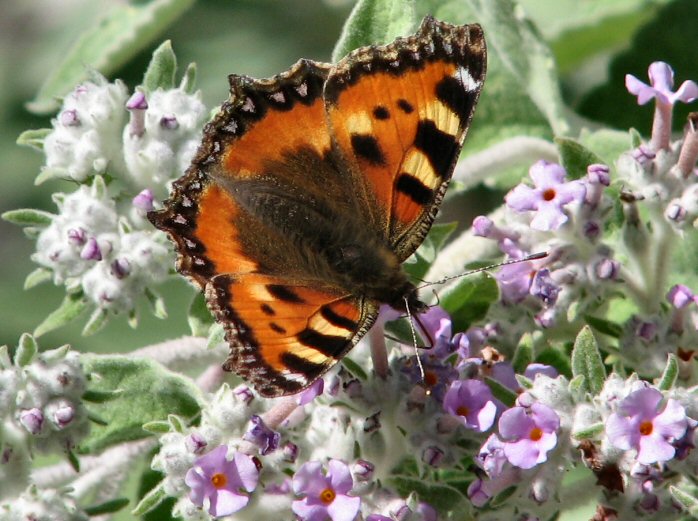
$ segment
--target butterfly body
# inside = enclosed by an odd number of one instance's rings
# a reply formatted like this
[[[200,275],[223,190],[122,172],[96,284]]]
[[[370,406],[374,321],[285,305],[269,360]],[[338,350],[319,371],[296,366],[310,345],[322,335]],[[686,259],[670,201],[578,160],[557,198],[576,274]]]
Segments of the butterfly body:
[[[245,376],[264,396],[289,394],[307,387],[346,354],[371,327],[382,303],[418,314],[426,309],[401,265],[415,250],[430,228],[448,183],[485,76],[485,49],[480,26],[454,26],[426,18],[416,34],[384,46],[360,48],[334,66],[302,60],[285,72],[265,81],[231,75],[231,96],[205,130],[204,140],[186,175],[174,183],[173,192],[164,209],[148,216],[155,225],[169,233],[179,249],[178,269],[203,289],[215,318],[224,325],[232,353],[223,367]]]

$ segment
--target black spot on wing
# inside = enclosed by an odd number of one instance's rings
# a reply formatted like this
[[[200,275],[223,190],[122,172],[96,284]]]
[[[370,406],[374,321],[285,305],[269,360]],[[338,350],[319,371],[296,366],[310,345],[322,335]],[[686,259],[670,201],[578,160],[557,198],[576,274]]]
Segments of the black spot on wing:
[[[455,155],[458,149],[458,144],[454,136],[440,130],[432,120],[421,120],[418,125],[415,140],[415,147],[424,153],[428,158],[434,170],[435,174],[444,179],[448,177],[452,166],[455,160]]]
[[[321,333],[311,328],[307,328],[296,335],[297,340],[304,345],[312,348],[331,358],[338,356],[345,351],[349,341],[346,337],[341,336],[327,335]]]
[[[445,76],[436,86],[436,93],[439,100],[443,103],[461,119],[461,126],[467,121],[474,107],[475,101],[477,96],[477,92],[470,92],[466,91],[462,83],[455,78],[450,76]]]
[[[274,284],[270,284],[266,286],[266,288],[272,296],[276,298],[285,302],[298,303],[302,303],[305,301],[288,286]]]
[[[306,383],[312,382],[323,370],[325,366],[322,364],[317,364],[305,358],[286,352],[280,356],[281,361],[291,372],[303,374],[306,378]],[[299,388],[306,384],[301,382],[297,387]],[[286,380],[285,383],[292,384],[292,380]]]
[[[376,119],[381,120],[385,120],[390,118],[390,114],[386,107],[382,106],[376,106],[373,111],[373,114]]]
[[[397,102],[398,107],[405,113],[408,114],[412,113],[414,110],[414,108],[407,100],[403,99],[399,99]]]
[[[396,190],[401,193],[404,194],[418,204],[425,205],[431,201],[434,195],[432,190],[421,182],[422,181],[410,174],[402,173],[397,179],[395,185]]]
[[[273,308],[271,308],[268,304],[264,303],[260,306],[261,311],[265,314],[269,316],[273,316],[276,314]]]
[[[354,152],[357,156],[376,166],[384,166],[386,161],[384,155],[377,140],[373,135],[352,133],[351,136],[351,145]]]
[[[274,322],[269,322],[269,327],[274,331],[280,334],[284,334],[287,332],[286,329],[281,326],[280,326]]]
[[[356,322],[342,315],[338,314],[334,311],[328,306],[323,306],[321,309],[321,316],[328,322],[334,326],[339,327],[345,329],[349,331],[355,331],[358,326]]]

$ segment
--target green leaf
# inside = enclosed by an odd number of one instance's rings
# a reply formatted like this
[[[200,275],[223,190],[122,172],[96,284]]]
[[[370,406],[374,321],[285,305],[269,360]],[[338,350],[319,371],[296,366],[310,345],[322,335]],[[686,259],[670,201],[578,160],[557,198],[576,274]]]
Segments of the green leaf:
[[[415,493],[421,498],[429,498],[429,504],[442,513],[454,510],[462,511],[468,508],[466,505],[467,500],[464,496],[463,492],[459,489],[443,483],[434,483],[427,480],[421,479],[417,476],[403,475],[395,474],[387,481],[394,486],[398,494],[402,497],[407,497],[411,494]]]
[[[44,211],[33,209],[18,209],[4,212],[1,216],[3,220],[7,221],[13,224],[24,226],[48,226],[56,215]]]
[[[698,516],[698,498],[694,495],[684,491],[672,485],[669,486],[669,491],[673,499],[691,516]]]
[[[661,391],[667,391],[673,388],[674,385],[678,376],[679,368],[678,358],[675,354],[671,353],[668,356],[666,365],[657,387]]]
[[[148,288],[145,288],[145,295],[151,305],[151,309],[155,317],[161,319],[166,319],[168,315],[165,305],[164,299],[159,295]]]
[[[508,407],[512,407],[515,403],[517,396],[516,392],[513,391],[498,381],[494,379],[489,377],[485,377],[485,382],[490,388],[494,397],[498,399]]]
[[[122,392],[121,390],[107,391],[100,391],[92,390],[88,389],[82,396],[82,400],[92,403],[104,403],[112,400],[121,396]]]
[[[342,358],[342,363],[349,372],[358,378],[365,381],[368,377],[366,373],[360,365],[355,362],[347,357]]]
[[[587,324],[600,333],[619,339],[623,332],[623,326],[614,322],[610,321],[606,319],[589,315],[584,315],[584,319],[587,323]]]
[[[38,351],[38,346],[34,338],[29,333],[24,333],[20,338],[17,351],[14,358],[15,365],[22,367],[30,364],[34,359]]]
[[[225,342],[225,330],[221,324],[216,323],[210,328],[207,340],[206,349],[212,349]]]
[[[211,312],[207,308],[205,299],[203,293],[197,292],[194,296],[191,302],[188,313],[187,318],[190,329],[193,336],[203,337],[207,337],[210,329],[214,322]]]
[[[141,516],[157,507],[158,505],[168,497],[161,482],[158,485],[148,492],[131,512],[132,516]]]
[[[197,67],[195,63],[190,63],[187,67],[180,83],[180,89],[189,94],[193,94],[195,91],[197,75]]]
[[[481,273],[470,276],[464,277],[445,290],[439,296],[440,305],[449,313],[452,319],[452,331],[464,331],[474,322],[483,318],[486,314],[490,305],[498,299],[499,295],[498,288],[495,280],[487,274]]]
[[[572,436],[577,440],[594,439],[598,439],[603,433],[605,429],[605,424],[602,422],[598,422],[573,433]]]
[[[89,336],[94,334],[104,327],[108,321],[108,312],[101,308],[96,308],[91,315],[84,327],[82,331],[82,336]]]
[[[443,247],[450,236],[456,230],[458,223],[454,221],[453,223],[437,224],[433,225],[430,231],[427,235],[424,241],[417,250],[414,255],[410,257],[404,265],[404,267],[412,279],[421,280],[426,274],[437,255]]]
[[[23,289],[26,290],[30,289],[38,285],[51,280],[52,276],[52,271],[46,268],[39,267],[30,273],[25,279]]]
[[[415,0],[358,0],[347,20],[332,54],[332,61],[337,62],[353,50],[363,46],[388,43],[398,37],[410,34],[416,25]]]
[[[33,332],[34,337],[39,337],[47,333],[65,325],[77,318],[87,306],[87,301],[82,293],[78,292],[79,293],[67,294],[59,307],[48,315]]]
[[[47,181],[55,179],[66,179],[70,178],[67,170],[60,168],[54,168],[42,167],[39,174],[37,176],[34,181],[34,183],[37,187]]]
[[[170,40],[166,40],[153,53],[152,58],[144,75],[142,86],[149,93],[154,91],[160,88],[164,90],[172,89],[175,84],[175,77],[177,66],[176,58]]]
[[[582,399],[586,389],[586,381],[584,375],[579,375],[572,378],[569,383],[568,388],[569,392],[574,395],[579,395]]]
[[[166,433],[171,432],[171,426],[169,421],[157,420],[156,421],[148,422],[142,426],[143,429],[153,434],[157,435]]]
[[[81,449],[87,452],[97,452],[109,446],[122,442],[141,439],[150,435],[142,429],[142,425],[153,421],[166,419],[169,414],[176,414],[185,418],[191,418],[200,412],[200,391],[192,381],[186,377],[169,371],[152,360],[144,359],[130,359],[119,355],[103,356],[85,353],[82,360],[86,372],[99,375],[99,378],[93,378],[89,390],[93,392],[122,392],[118,397],[102,404],[96,409],[97,413],[109,423],[105,426],[92,428],[90,434],[81,445]]]
[[[523,86],[530,98],[544,115],[556,135],[566,135],[570,133],[571,127],[559,87],[559,81],[553,54],[532,22],[523,15],[521,7],[513,0],[467,0],[466,4],[476,13],[483,27],[491,53],[496,54],[506,68],[514,77],[519,87]]]
[[[580,143],[570,138],[561,138],[559,137],[554,140],[558,147],[561,159],[561,163],[567,172],[569,179],[575,180],[584,177],[587,173],[587,167],[592,164],[604,163],[603,160]]]
[[[532,335],[529,333],[525,333],[521,338],[512,358],[511,364],[516,374],[523,374],[527,366],[532,363],[534,358],[533,341]]]
[[[42,129],[33,129],[27,130],[21,133],[16,142],[19,146],[29,146],[39,151],[43,151],[43,147],[44,141],[47,135],[53,131],[49,128],[44,128]]]
[[[85,508],[85,512],[88,516],[92,517],[100,515],[108,514],[116,512],[122,509],[129,504],[130,500],[127,498],[118,498],[96,505],[91,506]]]
[[[583,375],[585,379],[587,390],[596,396],[601,390],[606,378],[606,372],[598,346],[597,342],[589,326],[584,326],[576,338],[571,356],[572,372],[574,376]]]
[[[176,432],[181,434],[185,432],[186,428],[186,423],[178,416],[174,414],[170,414],[167,419],[172,431]]]
[[[48,75],[34,100],[28,104],[29,110],[40,114],[54,111],[59,107],[57,99],[66,95],[78,84],[88,78],[90,69],[97,70],[106,76],[117,70],[148,45],[193,4],[195,0],[143,0],[138,2],[115,3],[102,20],[80,36],[59,64]]]
[[[67,455],[68,461],[71,466],[76,473],[80,473],[80,464],[79,460],[77,456],[73,451],[74,450],[68,450],[66,454]]]

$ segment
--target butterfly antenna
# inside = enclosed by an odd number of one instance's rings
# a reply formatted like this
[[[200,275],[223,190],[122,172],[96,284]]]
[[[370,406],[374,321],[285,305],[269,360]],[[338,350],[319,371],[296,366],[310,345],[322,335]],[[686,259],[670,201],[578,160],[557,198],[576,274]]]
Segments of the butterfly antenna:
[[[413,341],[413,345],[415,350],[415,354],[420,373],[421,380],[424,381],[425,379],[425,374],[423,366],[418,352],[416,332],[414,326],[410,309],[407,297],[404,297],[405,307],[410,326]]]
[[[437,281],[427,283],[417,288],[418,289],[422,289],[429,286],[442,284],[458,278],[482,272],[485,272],[500,267],[527,261],[542,259],[548,256],[548,252],[540,252],[518,259],[514,259],[494,264],[479,268],[455,275],[445,277]]]

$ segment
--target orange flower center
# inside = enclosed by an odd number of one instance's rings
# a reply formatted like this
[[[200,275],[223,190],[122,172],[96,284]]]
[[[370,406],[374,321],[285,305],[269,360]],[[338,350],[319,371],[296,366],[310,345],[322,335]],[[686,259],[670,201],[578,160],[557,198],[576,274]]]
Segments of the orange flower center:
[[[549,188],[543,192],[542,196],[545,201],[550,201],[554,199],[556,195],[556,191],[552,188]]]
[[[529,438],[533,441],[539,441],[542,437],[543,436],[543,432],[540,428],[536,427],[531,430],[529,434]]]
[[[459,406],[456,410],[456,413],[459,415],[464,417],[468,415],[469,414],[469,410],[467,407],[463,406]]]
[[[227,483],[228,480],[226,475],[222,473],[215,473],[211,478],[211,482],[216,489],[220,489],[224,487]]]
[[[328,504],[332,503],[336,496],[336,494],[334,490],[330,488],[327,488],[322,491],[320,495],[320,499],[324,504],[328,505]]]
[[[653,425],[651,421],[645,421],[640,424],[639,429],[640,433],[645,436],[651,434],[653,430]]]

